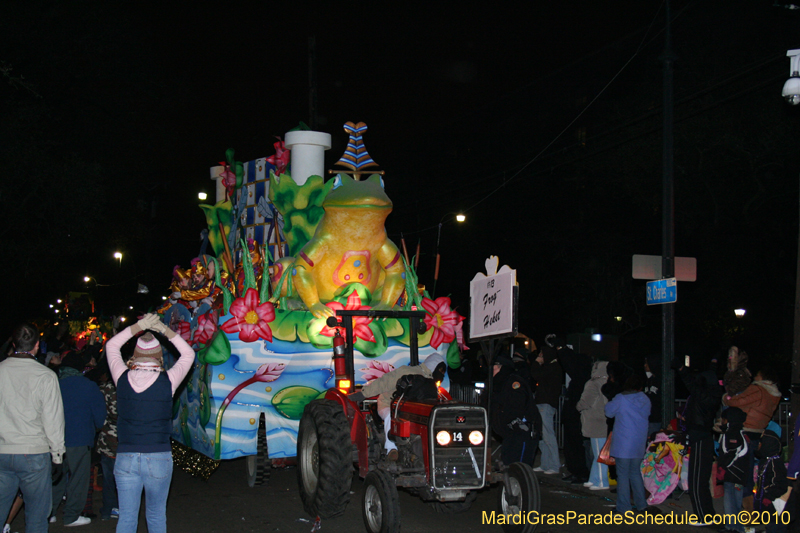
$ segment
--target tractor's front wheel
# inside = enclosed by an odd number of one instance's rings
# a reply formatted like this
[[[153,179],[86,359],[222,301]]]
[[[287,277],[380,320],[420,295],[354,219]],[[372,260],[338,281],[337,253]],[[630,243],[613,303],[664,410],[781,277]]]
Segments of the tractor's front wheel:
[[[365,480],[362,507],[362,514],[366,528],[369,533],[398,533],[400,529],[400,513],[398,493],[394,480],[388,473],[380,470],[375,470],[367,474]]]
[[[528,464],[516,462],[510,465],[507,472],[507,483],[504,481],[500,488],[498,503],[499,512],[504,515],[521,513],[523,518],[527,518],[529,511],[540,511],[540,495],[538,482],[532,468]],[[537,527],[526,520],[522,520],[520,524],[507,523],[501,526],[505,533],[533,533]]]
[[[341,515],[349,502],[353,470],[352,457],[352,446],[348,421],[340,404],[331,400],[321,399],[310,402],[306,407],[300,422],[297,440],[298,482],[300,494],[306,512],[313,517],[330,518]]]

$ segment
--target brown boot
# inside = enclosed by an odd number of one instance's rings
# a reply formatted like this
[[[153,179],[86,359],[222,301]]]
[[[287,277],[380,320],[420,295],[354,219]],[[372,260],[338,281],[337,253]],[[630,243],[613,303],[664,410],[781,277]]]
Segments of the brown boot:
[[[387,456],[388,460],[393,462],[397,461],[398,457],[398,453],[397,449],[393,449],[388,452]]]

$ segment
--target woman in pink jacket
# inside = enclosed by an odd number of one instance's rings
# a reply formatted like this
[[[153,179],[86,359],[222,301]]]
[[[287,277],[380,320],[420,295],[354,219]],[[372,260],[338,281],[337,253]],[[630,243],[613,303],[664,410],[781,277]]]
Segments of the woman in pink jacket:
[[[106,347],[110,371],[117,388],[118,432],[118,447],[114,471],[119,499],[119,520],[116,529],[117,533],[136,533],[141,497],[143,489],[146,497],[146,516],[149,533],[166,533],[166,502],[171,482],[173,465],[170,438],[172,426],[172,398],[177,388],[192,367],[195,355],[190,346],[178,335],[162,323],[158,315],[148,314],[131,327],[125,329],[107,342]],[[165,370],[161,343],[149,331],[138,338],[133,355],[126,363],[122,360],[121,347],[133,337],[146,330],[153,330],[167,337],[181,355],[171,369]]]

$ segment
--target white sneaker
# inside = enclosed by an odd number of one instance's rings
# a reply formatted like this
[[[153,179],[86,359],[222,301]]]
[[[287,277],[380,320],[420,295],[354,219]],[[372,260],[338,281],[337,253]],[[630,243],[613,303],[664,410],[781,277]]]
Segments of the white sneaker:
[[[56,523],[57,519],[55,515],[54,515],[49,518],[49,523]]]
[[[591,487],[595,485],[591,482],[587,482],[582,485],[585,487]]]
[[[72,527],[86,525],[90,523],[91,523],[91,519],[87,517],[81,516],[79,516],[78,519],[73,522],[69,524],[65,524],[64,527]]]
[[[545,470],[547,471],[543,471],[543,473],[549,475],[557,474],[560,472],[557,470]]]
[[[596,485],[593,485],[588,488],[591,490],[607,490],[610,488]]]
[[[542,472],[544,471],[543,468],[539,467],[537,467],[533,468],[533,471],[536,472]]]
[[[10,524],[5,524],[3,528],[3,533],[10,533]]]

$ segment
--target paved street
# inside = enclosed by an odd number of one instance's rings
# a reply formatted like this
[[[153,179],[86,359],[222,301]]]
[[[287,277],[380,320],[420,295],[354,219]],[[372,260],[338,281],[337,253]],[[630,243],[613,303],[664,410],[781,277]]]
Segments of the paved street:
[[[297,491],[296,468],[273,470],[269,486],[247,488],[244,460],[223,461],[208,482],[194,478],[180,470],[175,470],[168,508],[168,527],[173,533],[256,532],[303,532],[312,530],[311,518],[304,513]],[[481,517],[497,510],[498,489],[493,487],[481,492],[470,511],[455,515],[438,514],[419,499],[401,491],[400,497],[403,532],[451,531],[472,532],[502,531],[499,526],[483,524]],[[615,495],[607,491],[592,491],[560,481],[560,476],[540,476],[543,513],[606,514],[613,508]],[[352,500],[343,516],[322,522],[320,531],[328,533],[365,531],[361,515],[360,501],[363,484],[357,477],[352,485]],[[608,531],[619,526],[630,532],[652,532],[654,527],[686,532],[697,529],[686,526],[621,525],[579,525],[576,517],[570,524],[538,526],[537,533],[552,531]],[[692,512],[688,494],[676,501],[671,499],[658,508],[663,512]],[[116,521],[97,521],[78,529],[87,533],[113,532]],[[62,527],[60,512],[58,522],[50,527],[50,532],[63,533],[75,530]],[[12,531],[23,531],[24,518],[20,515],[14,523]],[[147,532],[143,511],[139,525],[139,532]],[[95,512],[100,508],[100,494],[95,492]],[[721,499],[714,502],[721,507]]]

